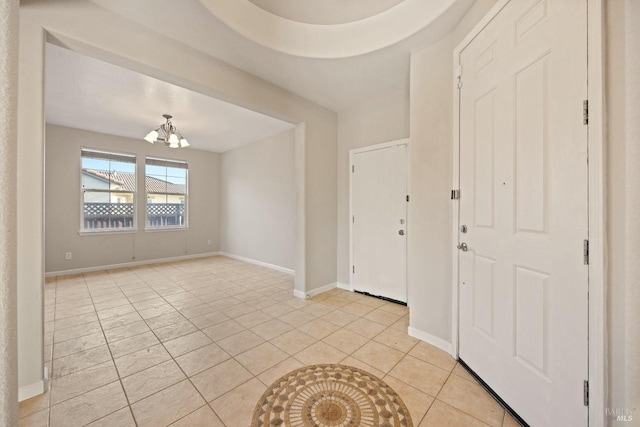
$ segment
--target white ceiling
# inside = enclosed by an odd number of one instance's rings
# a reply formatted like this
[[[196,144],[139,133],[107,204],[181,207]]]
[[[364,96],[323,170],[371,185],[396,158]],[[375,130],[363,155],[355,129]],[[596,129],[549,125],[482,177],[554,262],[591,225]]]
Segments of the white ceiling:
[[[314,24],[337,24],[351,22],[367,18],[385,11],[403,1],[403,0],[294,0],[248,0],[256,5],[273,14],[295,21]]]
[[[143,0],[89,0],[105,9],[194,48],[337,112],[362,105],[392,92],[404,93],[408,103],[410,54],[440,40],[452,30],[472,5],[474,0]],[[48,45],[47,69],[46,120],[51,123],[139,139],[163,122],[162,114],[172,114],[174,123],[194,147],[219,153],[272,135],[294,127],[288,123],[52,45]],[[276,39],[263,41],[261,34],[280,33]],[[293,42],[286,35],[286,28],[297,35]],[[269,25],[282,25],[275,32]]]
[[[394,6],[382,11],[369,11],[364,18],[337,24],[313,24],[293,20],[268,11],[247,0],[198,0],[211,15],[239,34],[258,44],[279,52],[302,58],[338,59],[355,57],[374,52],[401,43],[424,30],[428,29],[444,19],[444,15],[461,0],[403,0]],[[312,2],[308,8],[310,12],[324,10]],[[293,0],[280,0],[290,5]],[[370,9],[362,6],[357,10],[362,11]]]
[[[45,112],[47,123],[71,127],[120,136],[140,139],[142,144],[144,136],[164,122],[163,113],[174,115],[172,121],[188,140],[193,148],[221,153],[240,146],[293,128],[292,124],[155,79],[48,43],[47,47]]]
[[[346,18],[340,5],[344,3],[352,5],[345,10],[356,10],[358,14],[349,12],[348,20],[367,15],[381,17],[396,10],[402,4],[410,2],[413,8],[422,8],[423,13],[418,15],[435,15],[435,11],[439,11],[439,17],[406,39],[370,53],[336,59],[317,59],[286,54],[266,47],[241,35],[232,29],[201,3],[206,0],[90,0],[102,7],[228,63],[335,111],[340,111],[365,103],[393,91],[404,91],[408,94],[410,53],[433,44],[451,31],[472,5],[475,0],[402,0],[394,7],[384,8],[396,1],[371,0],[253,0],[257,3],[274,11],[288,9],[291,16],[293,10],[300,10],[306,7],[305,16],[327,16],[332,6],[334,16]],[[254,5],[247,0],[207,0],[207,4],[230,8],[242,3]],[[301,10],[296,15],[303,15]]]

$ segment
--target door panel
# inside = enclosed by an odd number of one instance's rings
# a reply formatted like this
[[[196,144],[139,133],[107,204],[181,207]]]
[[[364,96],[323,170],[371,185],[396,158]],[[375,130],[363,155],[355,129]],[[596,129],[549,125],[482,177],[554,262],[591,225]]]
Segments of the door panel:
[[[354,217],[352,227],[352,258],[353,262],[352,283],[355,290],[407,303],[406,266],[406,206],[407,184],[407,147],[403,144],[380,149],[355,153],[352,158],[354,168],[352,174],[352,213]]]
[[[587,425],[587,409],[583,404],[583,381],[587,379],[588,287],[588,268],[583,264],[582,245],[588,235],[587,210],[587,129],[582,122],[582,102],[586,97],[586,0],[511,0],[461,52],[462,84],[460,91],[460,223],[468,226],[468,233],[459,233],[459,240],[468,244],[468,252],[459,252],[459,353],[461,358],[531,426]]]
[[[476,254],[474,261],[474,283],[473,296],[473,325],[476,330],[484,334],[491,339],[494,339],[494,313],[495,281],[494,272],[495,260],[487,257],[480,256]]]

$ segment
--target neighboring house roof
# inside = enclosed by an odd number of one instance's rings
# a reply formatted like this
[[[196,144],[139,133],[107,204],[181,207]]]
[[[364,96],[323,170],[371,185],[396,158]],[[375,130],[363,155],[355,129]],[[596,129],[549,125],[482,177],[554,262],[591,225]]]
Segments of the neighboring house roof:
[[[98,171],[86,168],[82,168],[82,173],[110,182],[116,186],[111,189],[126,191],[135,191],[136,183],[135,174],[129,173]],[[186,186],[181,184],[176,184],[152,177],[146,176],[145,182],[146,192],[152,193],[186,194]]]
[[[105,182],[113,182],[117,184],[123,184],[116,182],[111,176],[111,181],[109,174],[106,173],[102,171],[97,171],[85,168],[83,168],[83,173],[84,173]]]
[[[146,191],[152,193],[159,193],[182,194],[186,194],[186,186],[184,185],[171,183],[166,181],[151,177],[147,176],[145,180]]]

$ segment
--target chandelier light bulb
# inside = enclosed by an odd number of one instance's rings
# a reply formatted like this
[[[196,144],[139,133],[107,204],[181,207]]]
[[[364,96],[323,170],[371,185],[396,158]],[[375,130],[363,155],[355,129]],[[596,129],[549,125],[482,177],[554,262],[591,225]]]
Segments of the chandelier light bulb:
[[[144,139],[149,142],[153,144],[157,139],[157,138],[159,135],[157,131],[155,130],[153,130],[146,135]]]
[[[151,143],[158,141],[164,142],[165,145],[171,148],[182,148],[187,147],[190,145],[182,135],[180,131],[175,127],[171,121],[172,116],[164,113],[163,117],[165,118],[166,122],[147,134],[143,139]]]

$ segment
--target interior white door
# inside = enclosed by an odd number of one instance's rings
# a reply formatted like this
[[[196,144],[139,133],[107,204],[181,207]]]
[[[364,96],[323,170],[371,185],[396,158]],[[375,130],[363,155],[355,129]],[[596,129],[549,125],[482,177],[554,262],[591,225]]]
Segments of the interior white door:
[[[583,123],[583,102],[587,94],[586,0],[511,0],[461,52],[460,125],[460,187],[459,220],[468,230],[459,234],[459,242],[468,246],[459,250],[459,356],[531,426],[583,426],[588,424],[588,412],[583,400],[583,382],[588,379],[588,267],[584,265],[583,244],[588,235],[587,176],[587,127]]]
[[[407,303],[406,262],[406,242],[407,148],[406,144],[395,144],[387,147],[352,153],[351,196],[352,224],[352,283],[354,290]]]

